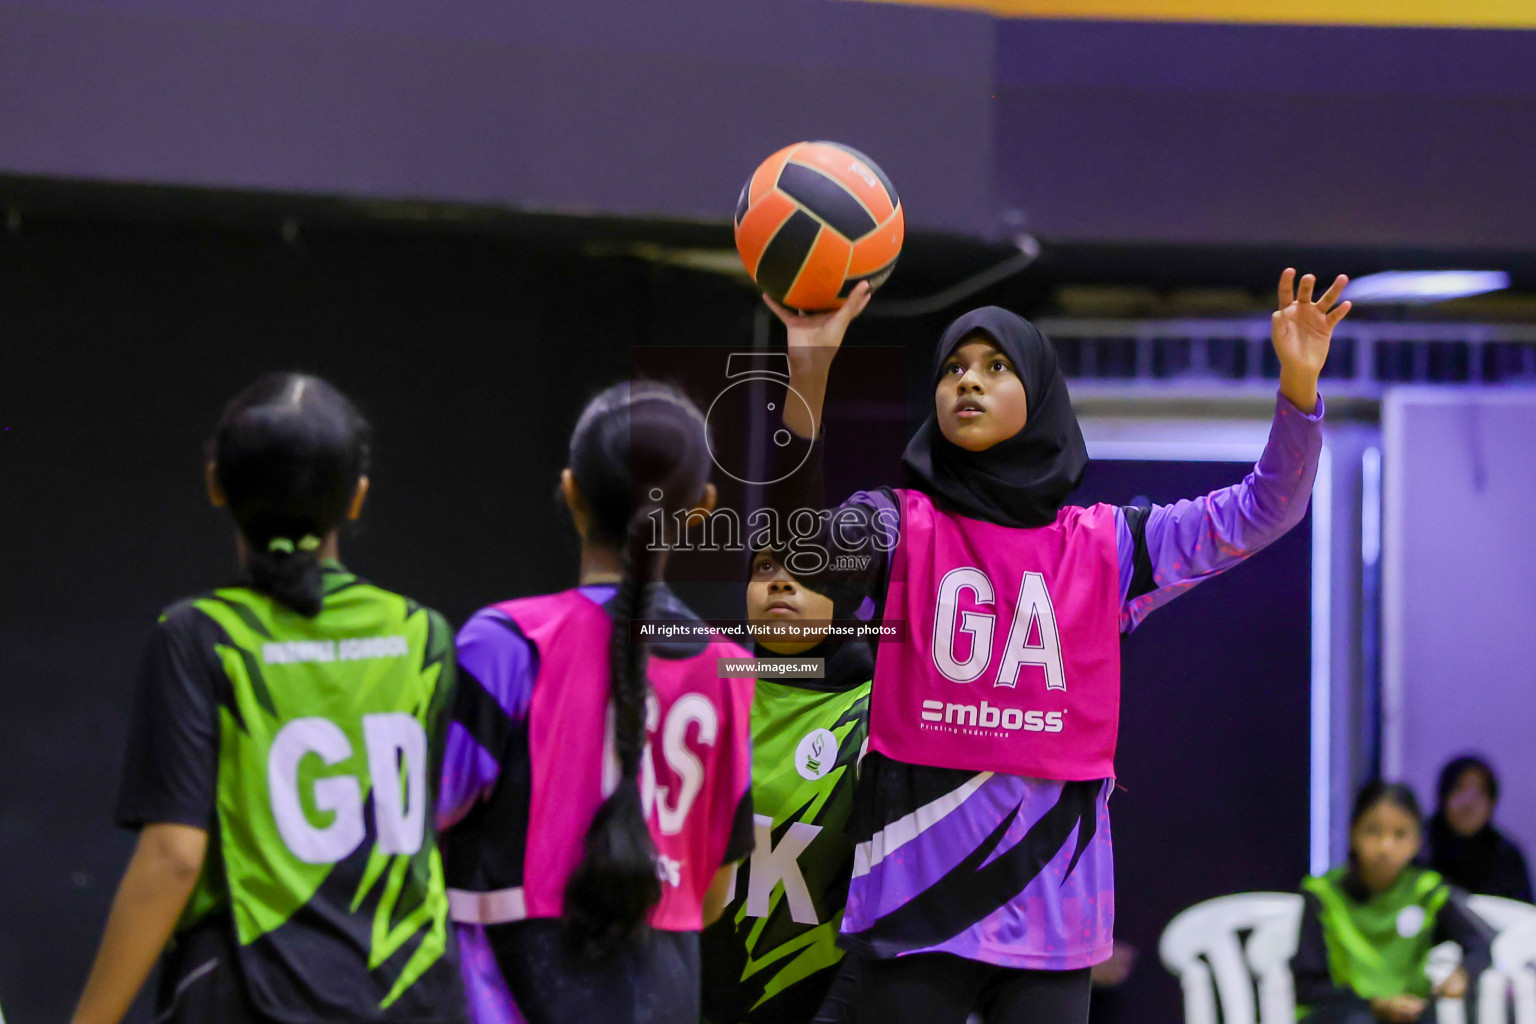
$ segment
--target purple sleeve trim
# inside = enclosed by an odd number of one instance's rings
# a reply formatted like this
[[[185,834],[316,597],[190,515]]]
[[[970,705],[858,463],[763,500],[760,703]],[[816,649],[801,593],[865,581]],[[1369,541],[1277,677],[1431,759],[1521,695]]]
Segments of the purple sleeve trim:
[[[456,642],[458,662],[461,668],[477,682],[496,702],[508,717],[518,721],[525,716],[532,697],[534,679],[531,669],[534,661],[529,643],[518,631],[507,616],[495,608],[487,608],[475,613],[459,632]]]
[[[893,551],[899,534],[898,523],[900,512],[898,503],[892,500],[884,490],[862,490],[853,493],[843,505],[863,504],[872,508],[876,511],[874,526],[880,535],[877,539],[886,552]],[[882,510],[886,512],[885,516],[878,515]]]
[[[1205,579],[1226,570],[1284,535],[1305,516],[1322,444],[1323,401],[1320,395],[1313,414],[1304,414],[1282,396],[1277,396],[1276,410],[1266,447],[1251,473],[1242,482],[1195,499],[1153,507],[1146,522],[1146,539],[1157,589],[1122,604],[1121,631],[1133,630],[1150,612]],[[1130,566],[1125,542],[1120,544],[1122,593],[1128,593]]]
[[[493,786],[499,777],[500,764],[458,721],[450,722],[445,746],[439,795],[436,807],[436,827],[441,830],[449,828],[463,818],[477,800]]]
[[[471,1021],[475,1024],[526,1024],[526,1019],[520,1012],[499,967],[483,926],[475,924],[454,924],[459,950],[459,964]]]
[[[494,716],[501,714],[516,723],[525,719],[531,702],[536,672],[534,654],[530,646],[505,615],[492,607],[477,612],[460,631],[456,641],[461,690],[446,737],[436,817],[438,828],[446,828],[459,821],[499,778],[501,751],[486,749],[487,738],[506,732],[494,726]]]
[[[869,523],[869,532],[866,537],[873,560],[864,577],[870,586],[868,596],[856,612],[857,616],[864,619],[872,618],[883,600],[888,585],[891,560],[899,539],[901,511],[899,501],[894,501],[886,490],[862,491],[853,492],[843,504],[844,508],[856,504],[861,504],[873,510]]]

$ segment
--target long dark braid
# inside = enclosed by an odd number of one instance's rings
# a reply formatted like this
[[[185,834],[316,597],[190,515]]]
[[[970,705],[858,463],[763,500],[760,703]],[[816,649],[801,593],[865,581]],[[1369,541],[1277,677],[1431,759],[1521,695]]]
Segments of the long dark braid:
[[[609,656],[611,675],[610,687],[615,703],[615,742],[623,777],[637,776],[644,745],[645,704],[648,693],[646,673],[647,653],[644,645],[631,642],[628,627],[629,621],[648,618],[652,595],[648,585],[655,582],[654,559],[648,543],[649,523],[643,514],[633,518],[624,557],[624,575],[617,589],[612,607],[612,616],[615,626],[610,639]]]
[[[630,621],[647,617],[654,583],[659,582],[664,554],[652,548],[650,529],[654,513],[666,515],[699,499],[707,480],[710,463],[702,414],[680,391],[655,383],[623,383],[601,393],[585,409],[571,440],[571,469],[592,517],[588,541],[617,548],[625,568],[611,607],[613,627],[609,645],[609,673],[620,778],[616,789],[603,801],[587,832],[583,859],[565,885],[566,935],[578,953],[599,960],[618,950],[645,926],[646,917],[662,896],[654,845],[647,826],[639,788],[649,690],[646,647],[631,641]]]

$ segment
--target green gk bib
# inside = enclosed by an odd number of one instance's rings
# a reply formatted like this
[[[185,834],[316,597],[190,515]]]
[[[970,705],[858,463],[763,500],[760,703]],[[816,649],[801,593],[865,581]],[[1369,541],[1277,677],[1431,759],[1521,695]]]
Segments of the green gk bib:
[[[840,692],[825,692],[767,679],[757,680],[753,708],[753,808],[757,835],[754,853],[738,870],[732,898],[720,920],[703,932],[704,1014],[711,1024],[767,1024],[809,1020],[822,1001],[843,955],[836,943],[852,868],[853,845],[844,834],[852,804],[855,766],[867,735],[870,682]]]

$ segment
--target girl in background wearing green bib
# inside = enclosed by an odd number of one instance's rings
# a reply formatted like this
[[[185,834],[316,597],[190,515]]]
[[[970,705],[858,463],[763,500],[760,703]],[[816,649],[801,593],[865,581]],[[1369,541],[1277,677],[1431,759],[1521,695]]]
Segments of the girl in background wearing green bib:
[[[1434,997],[1462,997],[1490,959],[1491,930],[1467,908],[1465,893],[1449,884],[1436,872],[1410,865],[1421,845],[1422,813],[1409,787],[1377,781],[1367,785],[1357,796],[1351,819],[1349,865],[1302,881],[1304,904],[1297,952],[1291,963],[1299,1018],[1310,1024],[1434,1024]],[[1449,939],[1463,948],[1462,966],[1436,988],[1425,974],[1430,948]],[[1468,1017],[1472,1016],[1475,1000],[1467,999]]]

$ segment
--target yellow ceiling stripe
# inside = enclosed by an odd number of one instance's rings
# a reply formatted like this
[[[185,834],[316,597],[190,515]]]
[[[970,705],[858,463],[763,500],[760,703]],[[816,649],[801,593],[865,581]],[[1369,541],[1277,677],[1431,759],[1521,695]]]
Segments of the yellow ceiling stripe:
[[[1262,4],[1240,0],[864,0],[880,2],[986,11],[999,17],[1107,20],[1174,21],[1411,27],[1536,29],[1536,0],[1287,0],[1283,3]]]

